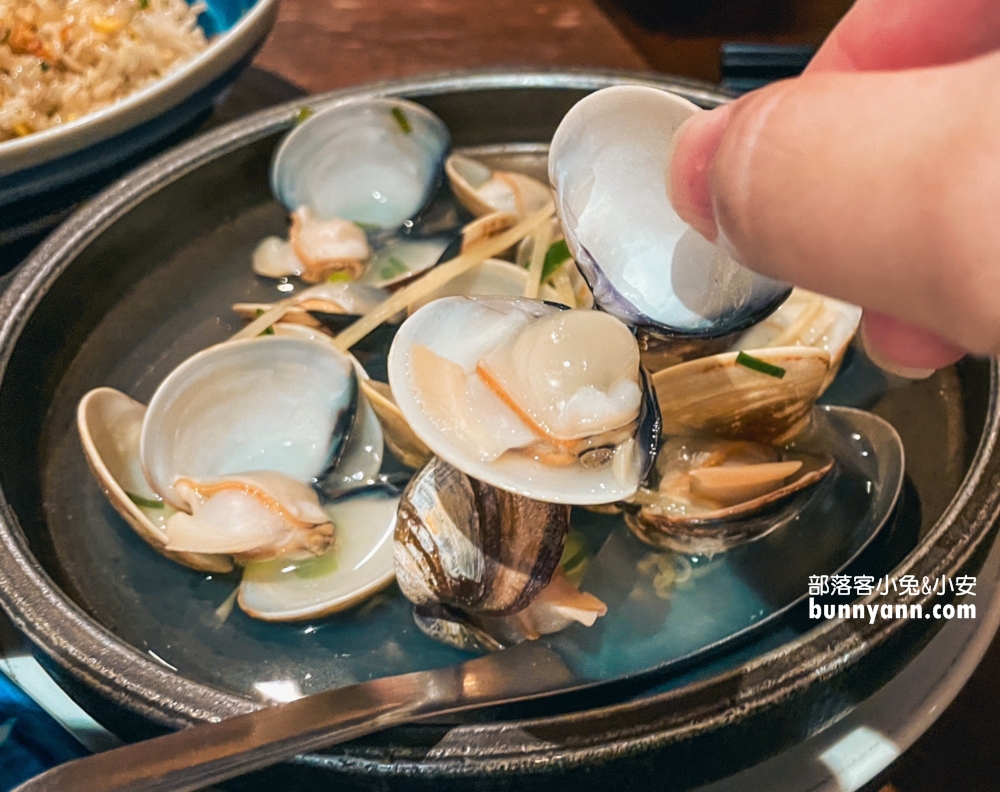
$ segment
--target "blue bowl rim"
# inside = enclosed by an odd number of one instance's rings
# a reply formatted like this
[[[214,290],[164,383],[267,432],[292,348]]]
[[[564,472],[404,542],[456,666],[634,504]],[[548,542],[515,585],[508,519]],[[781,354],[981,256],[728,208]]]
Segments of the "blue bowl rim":
[[[21,138],[0,142],[0,177],[8,176],[59,157],[74,153],[151,119],[167,111],[226,72],[270,32],[276,18],[280,0],[257,0],[229,30],[212,38],[208,47],[194,58],[160,79],[118,101],[79,118]]]

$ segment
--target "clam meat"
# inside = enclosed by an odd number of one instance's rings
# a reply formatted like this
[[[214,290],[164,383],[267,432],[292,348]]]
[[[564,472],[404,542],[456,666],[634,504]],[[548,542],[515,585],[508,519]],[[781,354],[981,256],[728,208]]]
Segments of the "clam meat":
[[[477,217],[497,212],[505,212],[520,218],[524,218],[541,209],[551,198],[550,187],[522,173],[494,170],[473,158],[459,154],[453,154],[445,160],[445,170],[454,195],[467,210]]]
[[[658,436],[658,412],[640,363],[637,345],[628,328],[606,313],[567,309],[533,300],[493,297],[448,297],[431,302],[408,318],[396,335],[388,359],[389,381],[400,410],[418,437],[437,455],[484,483],[542,501],[577,504],[610,503],[632,495],[652,463]]]

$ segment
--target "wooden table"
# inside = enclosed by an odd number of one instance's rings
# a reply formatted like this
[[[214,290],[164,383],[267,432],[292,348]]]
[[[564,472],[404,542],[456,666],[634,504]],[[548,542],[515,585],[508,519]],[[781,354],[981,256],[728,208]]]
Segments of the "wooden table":
[[[507,66],[562,67],[570,66],[649,70],[658,69],[703,79],[718,80],[718,45],[726,40],[763,40],[817,44],[849,5],[851,0],[756,0],[760,19],[739,17],[731,24],[718,15],[700,29],[695,14],[702,0],[652,0],[679,9],[676,23],[657,30],[645,29],[611,0],[307,0],[284,0],[276,28],[254,64],[315,93],[365,82],[447,70]],[[1000,762],[996,750],[1000,728],[1000,642],[995,642],[982,665],[955,702],[925,736],[864,791],[933,792],[993,792],[1000,787]],[[724,9],[723,0],[704,0]],[[775,9],[784,9],[784,16],[774,16]],[[683,17],[686,8],[694,22]],[[745,0],[728,7],[746,6]]]

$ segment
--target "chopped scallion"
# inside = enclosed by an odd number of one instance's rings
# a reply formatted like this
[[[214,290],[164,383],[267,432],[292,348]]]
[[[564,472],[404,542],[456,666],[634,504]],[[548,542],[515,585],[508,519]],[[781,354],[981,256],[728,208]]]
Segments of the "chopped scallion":
[[[390,256],[385,264],[380,271],[381,278],[388,279],[401,275],[408,272],[408,267],[402,261],[395,257]]]
[[[413,130],[411,123],[406,114],[400,107],[394,107],[392,110],[392,114],[402,130],[406,134],[410,134]]]
[[[303,106],[295,116],[295,124],[301,124],[313,115],[315,111],[311,108],[307,106]]]
[[[138,5],[141,10],[147,10],[149,7],[149,0],[138,0]]]
[[[542,282],[548,280],[571,256],[568,246],[564,239],[555,242],[548,248],[545,257],[542,274]]]
[[[780,379],[785,375],[785,369],[766,362],[741,351],[737,355],[736,363],[760,373]]]
[[[274,335],[275,332],[272,326],[269,326],[262,331],[262,332],[257,335],[261,336]],[[255,312],[255,318],[259,318],[261,316],[265,313],[264,309],[258,308]]]
[[[142,508],[159,509],[164,508],[164,504],[162,501],[146,498],[127,491],[126,492],[127,497],[136,505]]]
[[[331,283],[346,282],[351,280],[350,274],[345,270],[340,270],[332,272],[327,278],[327,281]]]

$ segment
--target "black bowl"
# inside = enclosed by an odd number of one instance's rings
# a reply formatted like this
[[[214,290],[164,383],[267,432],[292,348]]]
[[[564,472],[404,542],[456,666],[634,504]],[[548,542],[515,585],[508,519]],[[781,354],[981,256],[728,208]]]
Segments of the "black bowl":
[[[285,217],[268,192],[267,169],[274,146],[302,107],[298,101],[251,116],[184,145],[117,183],[74,215],[24,265],[0,300],[0,603],[60,681],[96,718],[127,739],[253,709],[262,703],[174,671],[132,638],[123,598],[143,594],[114,588],[123,573],[100,531],[78,518],[74,503],[94,496],[89,482],[52,489],[79,456],[72,424],[76,401],[89,386],[141,381],[144,361],[128,357],[139,339],[158,338],[177,360],[227,328],[197,330],[172,324],[169,318],[187,302],[217,297],[214,262],[245,254],[255,239],[281,228]],[[613,786],[626,776],[659,789],[685,789],[748,767],[829,726],[892,678],[943,625],[938,620],[814,621],[801,609],[775,629],[720,657],[662,679],[624,684],[579,696],[487,713],[470,720],[401,728],[288,764],[266,776],[286,789],[348,775],[359,788],[437,788],[446,785],[522,789],[549,784],[555,777],[589,788]],[[891,382],[855,351],[830,394],[837,400],[872,409],[893,422],[906,445],[908,476],[903,499],[890,526],[851,571],[860,574],[927,577],[975,575],[992,543],[1000,500],[1000,461],[993,452],[998,428],[996,368],[992,363],[969,360],[922,383]],[[701,84],[640,74],[565,72],[467,74],[383,84],[310,99],[315,108],[348,96],[399,95],[424,103],[448,122],[458,146],[505,144],[512,151],[548,140],[567,109],[589,91],[623,81],[640,81],[674,90],[707,107],[726,98]],[[879,603],[931,602],[933,595],[909,597],[896,590]],[[198,288],[175,288],[179,278],[205,285]],[[781,558],[773,568],[755,574],[781,574]]]

